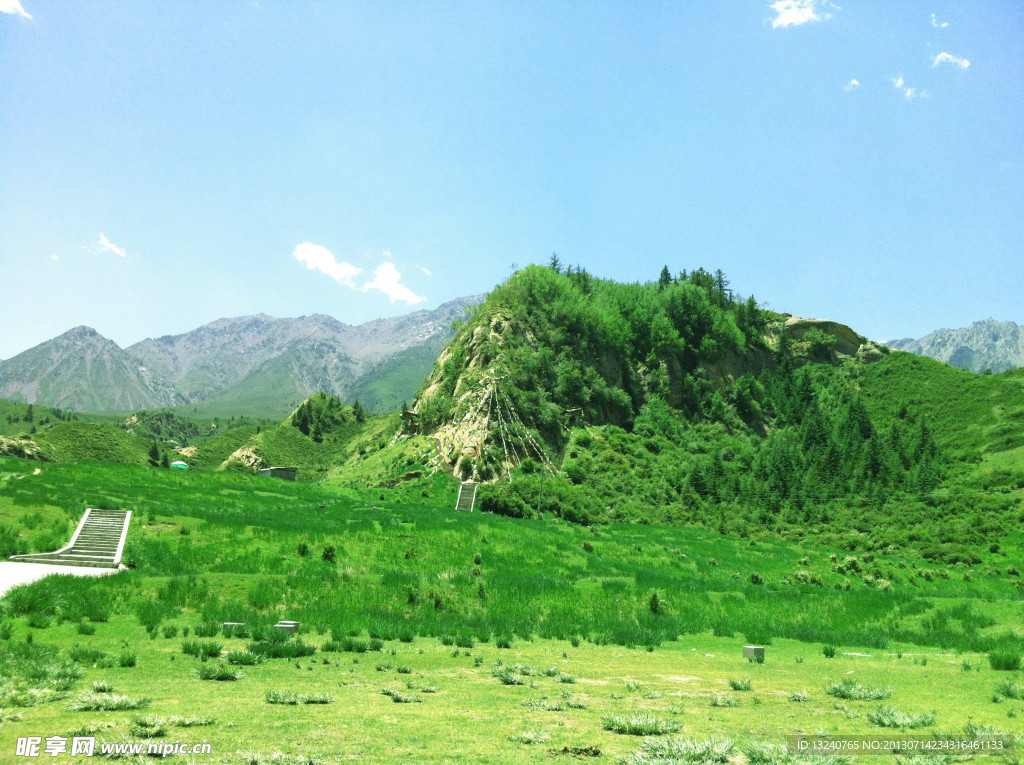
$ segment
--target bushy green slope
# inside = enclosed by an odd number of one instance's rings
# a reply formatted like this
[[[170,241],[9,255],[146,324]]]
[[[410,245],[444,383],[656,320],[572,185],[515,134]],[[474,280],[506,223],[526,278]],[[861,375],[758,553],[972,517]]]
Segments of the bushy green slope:
[[[0,398],[0,435],[11,436],[33,433],[62,422],[79,421],[116,425],[122,419],[115,415],[90,414],[69,411],[58,408],[27,404]]]
[[[186,450],[182,458],[191,468],[212,470],[217,468],[237,450],[241,448],[252,438],[256,435],[261,427],[256,425],[243,425],[222,430],[214,437]]]
[[[906,405],[921,413],[927,420],[939,444],[969,459],[1024,446],[1024,370],[1013,370],[996,375],[976,374],[928,358],[895,351],[886,364],[866,367],[861,374],[860,382],[871,395],[867,400],[870,410],[881,412]]]
[[[147,464],[154,442],[130,434],[118,428],[107,425],[82,422],[71,422],[61,424],[36,435],[35,441],[40,444],[50,459],[63,462],[82,461],[114,462],[138,464]]]

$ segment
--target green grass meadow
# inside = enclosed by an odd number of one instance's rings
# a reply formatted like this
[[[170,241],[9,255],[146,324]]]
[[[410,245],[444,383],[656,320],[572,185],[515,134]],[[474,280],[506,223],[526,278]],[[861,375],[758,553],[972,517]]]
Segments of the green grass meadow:
[[[0,759],[11,762],[18,737],[87,731],[108,741],[157,739],[212,743],[214,754],[167,762],[318,762],[528,763],[539,762],[789,762],[780,748],[789,734],[827,735],[1024,733],[1024,605],[1017,573],[1024,565],[1019,537],[1008,537],[976,565],[942,564],[893,552],[855,552],[814,539],[735,538],[701,528],[632,524],[585,527],[547,516],[542,520],[454,513],[455,487],[446,477],[408,481],[394,488],[284,482],[238,473],[181,472],[105,463],[50,464],[0,457],[0,540],[4,555],[54,548],[66,542],[84,507],[118,507],[133,510],[123,573],[101,578],[54,577],[9,592],[0,602]],[[302,634],[284,641],[271,626],[281,618],[302,621]],[[766,646],[764,665],[742,659],[745,643]],[[223,635],[220,624],[245,622],[246,636]],[[150,699],[137,709],[72,711],[71,707],[129,706]],[[700,747],[714,737],[717,755]]]

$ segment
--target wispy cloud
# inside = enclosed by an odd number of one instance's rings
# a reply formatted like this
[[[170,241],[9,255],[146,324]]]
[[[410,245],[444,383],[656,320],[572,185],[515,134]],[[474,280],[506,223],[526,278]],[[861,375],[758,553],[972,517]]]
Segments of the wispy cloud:
[[[852,91],[860,88],[861,84],[858,80],[852,79],[844,86],[844,90],[848,91]]]
[[[963,58],[958,57],[946,52],[942,52],[932,57],[932,64],[933,68],[938,66],[943,63],[950,63],[961,69],[965,69],[970,66],[970,62]]]
[[[127,257],[128,253],[124,248],[113,243],[101,232],[99,235],[99,252],[110,252],[123,258]]]
[[[428,269],[427,268],[422,266],[418,266],[419,270],[423,272],[427,277],[432,276],[432,272]]]
[[[345,261],[338,261],[329,250],[321,245],[305,242],[297,246],[293,252],[293,258],[305,264],[308,269],[321,271],[342,284],[354,288],[353,278],[363,270]]]
[[[917,88],[906,86],[902,73],[900,76],[891,80],[896,89],[902,91],[905,99],[910,100],[917,98],[931,98],[931,92],[924,90],[919,91]]]
[[[59,256],[56,254],[52,254],[51,257],[51,259],[55,261],[58,260],[59,260]]]
[[[936,14],[932,13],[931,16],[931,25],[935,28],[945,28],[949,26],[948,22],[939,22],[936,17]]]
[[[401,275],[392,262],[388,261],[378,266],[374,272],[374,279],[366,283],[360,288],[363,293],[372,289],[376,289],[387,295],[391,303],[402,301],[409,305],[425,301],[425,297],[418,296],[407,287],[401,283]]]
[[[831,14],[823,9],[821,0],[778,0],[769,6],[777,15],[772,21],[772,28],[799,26],[812,21],[820,21],[830,18]]]
[[[17,15],[30,20],[33,18],[30,14],[25,11],[19,0],[0,0],[0,12],[12,15]]]

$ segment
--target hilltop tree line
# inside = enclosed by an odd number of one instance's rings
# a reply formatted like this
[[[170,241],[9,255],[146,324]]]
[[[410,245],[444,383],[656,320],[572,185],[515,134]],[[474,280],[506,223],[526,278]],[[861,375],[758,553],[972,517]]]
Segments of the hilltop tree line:
[[[300,405],[292,416],[291,424],[303,434],[309,436],[317,443],[321,443],[329,433],[351,423],[361,424],[365,422],[367,417],[366,411],[358,400],[350,407],[342,402],[339,397],[318,391]]]
[[[721,270],[713,274],[701,268],[672,276],[665,267],[656,283],[622,284],[593,277],[583,267],[564,267],[554,256],[549,267],[530,266],[494,290],[471,322],[460,327],[440,371],[439,394],[424,401],[419,414],[428,428],[449,418],[455,405],[457,378],[464,373],[473,329],[489,322],[500,337],[488,339],[476,352],[479,372],[494,364],[521,415],[551,441],[559,441],[563,411],[579,407],[588,422],[617,424],[628,428],[651,394],[660,394],[687,417],[713,415],[714,393],[707,369],[727,355],[740,356],[749,348],[764,348],[763,331],[772,314],[761,308],[753,296],[743,298],[733,292]]]

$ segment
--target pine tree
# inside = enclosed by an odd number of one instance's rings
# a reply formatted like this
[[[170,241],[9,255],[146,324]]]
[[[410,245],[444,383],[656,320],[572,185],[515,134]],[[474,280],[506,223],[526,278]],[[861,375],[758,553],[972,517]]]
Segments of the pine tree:
[[[160,453],[157,442],[153,442],[148,454],[149,458],[149,462],[151,466],[155,467],[159,465],[160,461]]]
[[[356,400],[353,405],[353,413],[355,418],[357,422],[361,424],[365,422],[367,416],[365,411],[363,407],[360,402]]]

